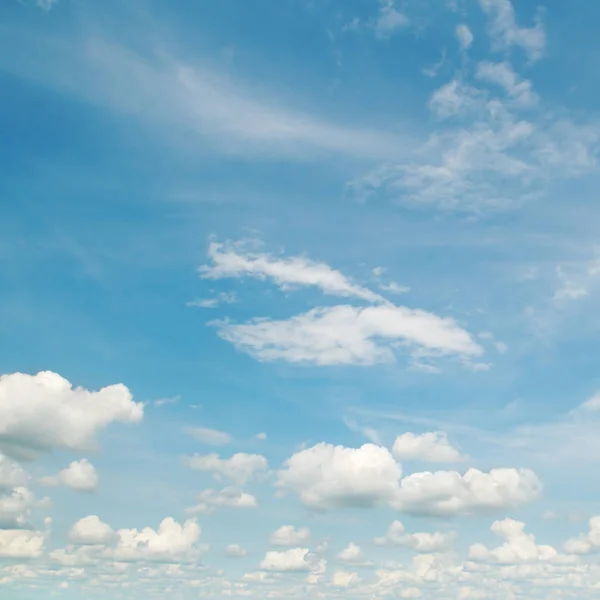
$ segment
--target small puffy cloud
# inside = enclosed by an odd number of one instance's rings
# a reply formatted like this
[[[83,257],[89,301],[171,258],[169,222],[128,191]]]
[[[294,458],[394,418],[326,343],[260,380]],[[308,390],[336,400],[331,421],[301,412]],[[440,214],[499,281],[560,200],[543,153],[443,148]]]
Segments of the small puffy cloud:
[[[600,516],[594,516],[589,521],[589,530],[587,533],[575,538],[568,539],[565,543],[565,551],[571,554],[588,554],[597,550],[600,549]]]
[[[261,361],[283,360],[293,363],[310,363],[318,365],[333,365],[348,364],[369,365],[395,361],[395,348],[406,347],[419,357],[458,356],[465,360],[481,355],[483,350],[468,332],[463,329],[451,318],[442,318],[422,310],[389,305],[358,307],[341,305],[325,308],[316,308],[286,320],[257,319],[245,324],[234,324],[227,322],[214,323],[219,329],[219,336]]]
[[[533,27],[529,28],[518,27],[514,8],[510,0],[479,0],[480,6],[489,19],[489,33],[495,48],[501,50],[516,46],[521,46],[531,60],[539,59],[543,55],[546,44],[546,34],[542,24],[538,19]]]
[[[200,537],[201,530],[195,519],[190,519],[182,525],[170,517],[164,519],[157,530],[147,527],[141,530],[133,529],[121,529],[116,532],[116,543],[110,554],[114,560],[125,562],[144,561],[173,562],[184,561],[194,556],[197,543]]]
[[[256,508],[258,505],[255,497],[251,494],[244,492],[232,487],[227,487],[220,491],[209,489],[205,490],[198,495],[198,504],[187,509],[187,512],[191,514],[212,514],[218,507],[239,508]]]
[[[309,541],[311,535],[309,528],[296,528],[291,525],[283,525],[270,536],[270,544],[276,546],[298,546]]]
[[[313,570],[314,566],[309,560],[309,550],[305,548],[295,548],[283,551],[267,551],[264,558],[260,564],[260,569],[267,571],[290,572],[296,572],[309,571]]]
[[[343,562],[358,564],[359,563],[364,563],[365,559],[364,555],[360,547],[352,542],[350,542],[346,547],[337,554],[336,558]]]
[[[204,444],[214,446],[223,446],[231,443],[232,439],[231,435],[225,432],[208,428],[196,427],[192,428],[186,428],[185,431],[195,439]]]
[[[255,438],[259,440],[264,441],[267,439],[267,434],[263,432],[261,432],[257,434],[256,433]]]
[[[202,277],[212,279],[251,277],[271,280],[283,290],[295,287],[310,286],[320,288],[324,293],[338,296],[355,297],[372,302],[382,302],[383,298],[369,289],[356,285],[340,272],[323,263],[315,262],[303,257],[281,258],[266,254],[246,251],[243,244],[224,244],[213,242],[209,245],[208,254],[214,264],[201,266],[199,270]]]
[[[373,444],[366,444],[357,449],[320,443],[312,447],[301,451],[288,459],[278,474],[277,486],[283,490],[289,489],[297,492],[304,504],[312,508],[327,509],[346,506],[351,507],[371,507],[391,501],[398,494],[401,469],[387,449]]]
[[[310,448],[299,451],[287,460],[278,474],[277,485],[281,491],[291,490],[297,493],[304,504],[311,508],[323,510],[345,507],[361,507],[368,508],[380,505],[388,505],[398,511],[418,515],[445,516],[466,514],[518,507],[536,498],[541,490],[541,483],[532,471],[525,469],[493,469],[487,473],[471,468],[463,475],[454,471],[445,471],[413,473],[402,479],[402,469],[387,449],[373,444],[366,444],[359,448],[349,448],[321,443]]]
[[[474,561],[489,562],[496,562],[502,564],[514,564],[526,562],[549,561],[561,560],[558,553],[552,546],[536,544],[534,535],[524,533],[525,524],[508,518],[493,523],[491,529],[494,533],[506,539],[503,545],[490,550],[482,544],[473,544],[469,550],[469,558]]]
[[[439,432],[431,432],[420,434],[416,434],[408,432],[397,437],[394,443],[392,451],[395,458],[402,461],[409,460],[416,460],[429,462],[450,463],[463,461],[464,459],[460,452],[450,444],[445,433]]]
[[[443,532],[426,533],[407,533],[404,526],[401,522],[396,520],[391,523],[386,533],[383,537],[375,538],[374,543],[379,546],[390,545],[409,547],[417,552],[430,553],[445,551],[451,548],[456,538],[456,532],[442,533]]]
[[[86,458],[81,460],[72,462],[68,467],[55,476],[44,477],[41,481],[42,485],[53,486],[62,485],[75,490],[88,492],[93,491],[97,488],[99,477],[95,468]]]
[[[247,552],[241,545],[237,544],[230,544],[225,548],[225,553],[228,557],[235,558],[240,558],[246,556]]]
[[[266,471],[268,468],[268,462],[264,456],[255,454],[237,453],[227,459],[220,457],[217,453],[212,453],[207,455],[202,455],[196,454],[192,456],[188,456],[183,459],[185,464],[192,469],[212,473],[218,478],[225,477],[234,481],[238,484],[242,485],[251,479],[256,472]]]
[[[359,576],[356,572],[350,572],[342,570],[336,570],[333,575],[331,582],[334,587],[341,588],[346,588],[358,584],[361,580]]]
[[[455,29],[457,38],[458,39],[461,50],[467,50],[471,45],[473,41],[474,37],[469,27],[465,24],[458,24]]]
[[[13,530],[0,530],[0,558],[23,559],[36,558],[40,556],[44,549],[45,539],[45,535],[40,532],[25,530],[11,529]]]
[[[81,387],[73,388],[71,383],[56,373],[47,371],[32,375],[17,373],[0,376],[0,445],[9,453],[33,453],[55,449],[85,450],[94,444],[97,433],[112,423],[139,423],[143,417],[143,405],[133,401],[130,391],[122,384],[111,385],[96,391],[89,391]]]
[[[110,526],[100,520],[98,516],[92,515],[81,519],[74,524],[71,528],[68,535],[69,540],[72,544],[81,545],[108,545],[114,537],[114,531]]]

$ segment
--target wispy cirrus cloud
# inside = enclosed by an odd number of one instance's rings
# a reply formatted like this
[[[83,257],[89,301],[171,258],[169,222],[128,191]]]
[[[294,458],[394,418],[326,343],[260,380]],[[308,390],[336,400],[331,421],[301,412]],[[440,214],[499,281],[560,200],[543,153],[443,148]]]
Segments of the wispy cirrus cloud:
[[[209,145],[213,150],[254,159],[275,157],[296,160],[313,160],[316,152],[358,159],[374,160],[404,154],[405,138],[380,130],[341,124],[286,106],[286,102],[233,78],[207,61],[196,60],[187,62],[152,42],[154,38],[146,31],[144,53],[116,40],[110,33],[58,38],[34,36],[30,31],[2,30],[0,43],[0,71],[68,95],[101,108],[137,119],[152,128],[162,127],[161,136],[168,130],[176,131],[178,140],[190,139]],[[7,60],[9,47],[19,52],[17,60]]]
[[[382,296],[364,287],[354,283],[340,272],[321,262],[313,261],[305,257],[285,258],[248,250],[243,243],[234,244],[230,243],[226,244],[211,242],[208,249],[208,255],[213,264],[204,265],[200,267],[199,271],[202,278],[211,279],[250,277],[271,280],[282,289],[306,286],[317,287],[327,294],[345,297],[354,297],[371,302],[387,302]]]

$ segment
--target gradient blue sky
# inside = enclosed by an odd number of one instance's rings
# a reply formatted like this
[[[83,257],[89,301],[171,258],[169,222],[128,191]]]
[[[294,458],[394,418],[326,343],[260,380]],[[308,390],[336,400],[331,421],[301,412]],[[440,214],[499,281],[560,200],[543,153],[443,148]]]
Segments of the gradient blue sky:
[[[600,482],[600,378],[598,369],[600,253],[598,68],[600,6],[593,2],[509,0],[255,0],[187,1],[3,0],[0,5],[0,290],[0,597],[5,598],[222,598],[366,598],[531,599],[596,598],[600,584]]]

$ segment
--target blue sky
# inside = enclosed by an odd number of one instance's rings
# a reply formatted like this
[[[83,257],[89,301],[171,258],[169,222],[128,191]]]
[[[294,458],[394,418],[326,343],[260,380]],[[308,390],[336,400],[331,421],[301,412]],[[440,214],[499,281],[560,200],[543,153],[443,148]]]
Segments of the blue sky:
[[[596,476],[600,451],[600,382],[598,367],[600,254],[597,198],[599,141],[596,4],[519,0],[384,0],[182,1],[4,0],[0,6],[0,170],[0,335],[0,583],[3,598],[206,598],[355,598],[542,599],[595,598],[600,581],[600,486]]]

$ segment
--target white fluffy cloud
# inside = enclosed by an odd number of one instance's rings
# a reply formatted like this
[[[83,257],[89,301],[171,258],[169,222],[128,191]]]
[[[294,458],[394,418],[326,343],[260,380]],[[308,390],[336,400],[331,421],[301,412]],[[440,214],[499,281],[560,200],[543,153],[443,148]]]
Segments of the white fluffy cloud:
[[[578,537],[569,539],[565,544],[565,549],[568,553],[577,554],[587,554],[600,549],[600,516],[594,516],[589,521],[589,532]]]
[[[428,553],[439,552],[447,550],[451,547],[456,539],[456,532],[451,532],[445,533],[439,532],[429,533],[423,532],[411,533],[407,533],[403,524],[399,521],[393,521],[383,537],[375,538],[374,543],[379,546],[388,545],[392,545],[409,547],[417,552]]]
[[[226,555],[232,558],[240,558],[246,556],[247,552],[241,545],[237,544],[231,544],[226,547],[225,551]]]
[[[141,530],[133,529],[121,529],[116,532],[116,544],[111,553],[112,558],[118,561],[157,561],[171,562],[184,561],[191,558],[195,555],[196,545],[200,538],[201,530],[195,519],[187,520],[182,526],[171,517],[163,519],[157,530],[147,527]]]
[[[532,28],[519,27],[517,23],[514,8],[510,0],[478,0],[482,10],[488,15],[490,23],[490,35],[496,49],[506,49],[512,46],[521,46],[531,60],[540,59],[545,49],[546,41],[545,31],[539,19]]]
[[[194,428],[187,428],[186,432],[198,441],[204,444],[214,446],[221,446],[226,445],[232,442],[232,436],[226,432],[221,431],[208,428],[196,427]]]
[[[366,444],[357,449],[321,443],[301,451],[288,459],[279,473],[277,484],[280,489],[288,489],[296,491],[305,505],[318,509],[327,509],[342,506],[371,507],[391,501],[399,493],[399,482],[402,472],[400,467],[387,449],[373,444]]]
[[[75,490],[89,492],[95,490],[98,484],[99,477],[95,468],[86,458],[70,463],[70,465],[55,476],[44,477],[41,481],[43,485],[53,486],[62,485]]]
[[[350,572],[342,570],[336,570],[333,575],[331,582],[334,587],[345,588],[358,584],[361,580],[357,572]]]
[[[100,520],[98,516],[92,515],[81,519],[72,526],[69,532],[68,537],[70,542],[77,545],[108,545],[114,537],[114,531],[110,526]]]
[[[397,510],[418,515],[446,516],[490,511],[518,507],[534,500],[541,491],[541,483],[535,474],[527,469],[501,468],[484,472],[471,468],[463,475],[454,471],[446,471],[414,473],[403,479],[401,483],[401,490],[391,505]]]
[[[399,511],[414,514],[445,516],[480,512],[520,506],[536,498],[541,489],[541,484],[534,473],[525,469],[492,469],[488,474],[472,468],[463,475],[454,471],[446,471],[415,473],[403,478],[401,468],[387,449],[373,444],[366,444],[358,449],[321,443],[298,452],[288,459],[278,474],[277,486],[282,490],[294,490],[304,504],[312,508],[323,510],[342,507],[372,507],[386,504]]]
[[[264,558],[260,564],[260,568],[266,571],[293,572],[312,571],[315,565],[309,559],[309,550],[305,548],[295,548],[283,551],[267,551]]]
[[[445,433],[439,432],[431,432],[420,434],[415,434],[408,432],[397,437],[394,443],[392,451],[396,459],[401,460],[417,460],[429,462],[459,462],[464,460],[459,451],[450,444]]]
[[[244,492],[232,487],[228,487],[219,491],[211,489],[205,490],[198,495],[198,503],[194,506],[187,509],[188,513],[193,514],[212,514],[218,507],[239,508],[256,508],[258,504],[255,497],[251,494]]]
[[[270,544],[276,546],[298,546],[307,542],[308,542],[311,536],[309,528],[296,528],[291,525],[283,525],[270,536]]]
[[[341,561],[344,562],[356,564],[360,563],[364,563],[365,559],[364,555],[360,547],[352,542],[351,541],[348,545],[337,554],[336,558]]]
[[[266,254],[245,251],[242,244],[224,244],[213,242],[209,245],[208,254],[214,264],[200,267],[201,277],[214,279],[227,278],[254,277],[260,279],[270,279],[282,289],[304,286],[319,287],[324,293],[344,297],[355,297],[372,302],[385,301],[382,297],[368,289],[354,284],[340,272],[323,263],[315,262],[303,257],[279,258]]]
[[[377,363],[395,361],[394,349],[400,346],[406,346],[418,356],[444,356],[453,355],[468,359],[481,355],[483,351],[468,332],[463,329],[451,318],[442,318],[422,310],[389,305],[358,307],[341,305],[328,308],[317,308],[283,321],[260,319],[244,324],[218,323],[220,336],[261,361],[283,360],[294,363],[311,363],[319,365],[352,364],[371,365]]]
[[[473,544],[469,550],[469,556],[472,560],[486,562],[490,561],[505,564],[513,564],[525,562],[550,561],[562,560],[556,549],[551,546],[537,544],[533,535],[524,533],[525,524],[508,518],[501,521],[495,521],[492,525],[491,530],[506,540],[504,544],[496,548],[490,550],[482,544]]]
[[[0,376],[0,444],[9,452],[46,451],[56,448],[86,450],[94,443],[96,434],[113,422],[138,423],[143,417],[143,404],[134,402],[128,388],[121,384],[112,385],[93,392],[80,387],[74,388],[71,383],[56,373],[46,371],[33,375],[18,373]]]
[[[196,454],[192,456],[184,457],[184,463],[191,468],[195,470],[213,473],[216,477],[226,477],[236,482],[237,484],[242,485],[251,479],[256,472],[265,471],[268,469],[268,462],[264,456],[255,454],[237,453],[227,459],[220,457],[217,453],[212,453],[207,455],[202,455]]]
[[[45,542],[45,536],[43,533],[34,531],[13,529],[14,530],[0,530],[0,557],[18,559],[36,558],[42,554]]]

